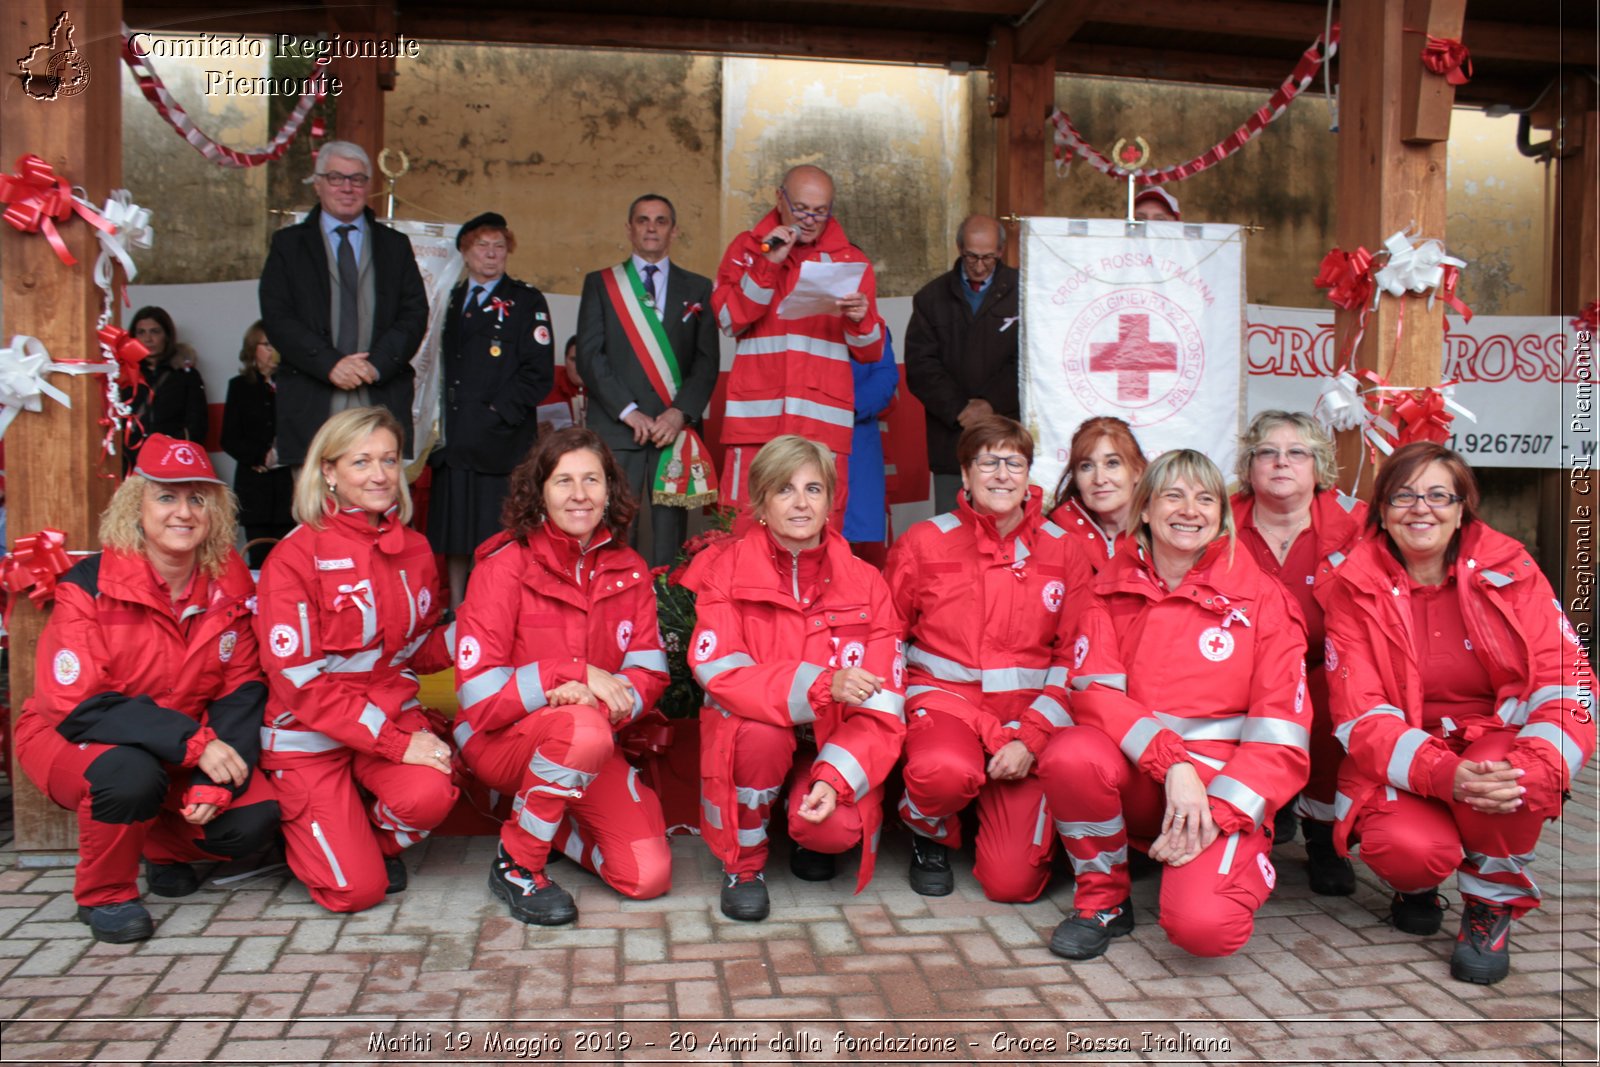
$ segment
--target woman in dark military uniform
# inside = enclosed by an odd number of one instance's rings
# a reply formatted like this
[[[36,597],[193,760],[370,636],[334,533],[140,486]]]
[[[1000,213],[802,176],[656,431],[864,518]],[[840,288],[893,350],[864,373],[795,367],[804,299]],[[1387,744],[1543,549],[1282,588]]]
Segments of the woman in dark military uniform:
[[[539,290],[505,275],[505,263],[517,243],[503,216],[488,211],[464,223],[456,237],[468,274],[450,294],[442,339],[441,443],[429,456],[433,479],[426,534],[433,549],[447,556],[452,605],[461,603],[473,552],[482,541],[500,530],[500,511],[508,486],[508,475],[534,444],[537,434],[536,409],[553,382],[553,341],[547,301]]]

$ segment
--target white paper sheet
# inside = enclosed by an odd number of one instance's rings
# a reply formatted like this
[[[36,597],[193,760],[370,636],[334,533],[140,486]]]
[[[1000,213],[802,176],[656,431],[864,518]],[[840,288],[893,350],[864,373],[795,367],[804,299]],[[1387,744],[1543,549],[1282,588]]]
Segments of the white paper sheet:
[[[839,314],[837,301],[860,290],[867,264],[863,263],[825,263],[812,260],[803,262],[799,279],[793,291],[781,301],[777,312],[780,318],[802,318],[810,316]]]

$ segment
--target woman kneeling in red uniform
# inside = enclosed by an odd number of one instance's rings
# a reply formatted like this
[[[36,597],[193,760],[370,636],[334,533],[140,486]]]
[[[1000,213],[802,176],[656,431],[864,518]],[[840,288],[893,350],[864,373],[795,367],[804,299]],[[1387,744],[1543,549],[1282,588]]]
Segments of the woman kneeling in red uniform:
[[[270,691],[262,737],[262,768],[269,771],[282,808],[288,862],[316,902],[337,913],[363,910],[406,887],[407,875],[400,853],[445,819],[457,797],[448,745],[433,729],[417,700],[418,674],[439,671],[451,665],[450,635],[442,621],[433,555],[424,536],[405,526],[412,510],[400,457],[401,426],[385,408],[349,408],[329,419],[314,436],[296,480],[294,514],[300,524],[273,549],[260,575],[256,625]]]
[[[1378,473],[1366,539],[1338,567],[1325,566],[1316,590],[1326,610],[1326,661],[1335,734],[1349,752],[1340,771],[1335,841],[1341,850],[1359,843],[1359,857],[1397,893],[1390,907],[1394,926],[1412,934],[1433,934],[1443,919],[1436,888],[1453,871],[1465,904],[1450,971],[1457,980],[1491,985],[1508,974],[1510,922],[1539,905],[1540,892],[1527,871],[1544,822],[1559,816],[1564,797],[1594,749],[1594,677],[1580,641],[1525,547],[1477,519],[1478,490],[1471,470],[1458,454],[1429,441],[1397,449]]]
[[[80,856],[74,890],[79,916],[98,940],[121,944],[150,937],[154,926],[135,885],[142,854],[150,891],[160,896],[185,897],[200,888],[189,861],[243,856],[270,843],[279,819],[271,790],[252,772],[259,750],[258,730],[265,697],[248,604],[253,588],[248,569],[233,548],[236,505],[200,446],[156,433],[143,444],[137,465],[100,518],[103,553],[81,561],[61,578],[53,611],[38,643],[36,688],[17,723],[17,754],[24,771],[54,802],[77,812]]]
[[[646,900],[669,891],[671,859],[660,802],[613,741],[652,709],[669,681],[667,660],[661,648],[652,576],[642,557],[626,544],[626,531],[636,512],[624,475],[611,453],[592,430],[568,427],[549,434],[513,472],[503,518],[506,530],[482,544],[458,621],[458,718],[454,736],[470,770],[494,791],[515,795],[513,818],[502,826],[499,854],[489,872],[489,887],[523,923],[555,926],[577,920],[574,898],[544,874],[551,847],[564,852],[626,896]]]
[[[1158,456],[1138,483],[1132,504],[1137,551],[1121,552],[1098,576],[1073,649],[1072,714],[1079,725],[1058,732],[1039,762],[1051,810],[1077,876],[1073,913],[1056,928],[1049,950],[1072,960],[1104,954],[1112,938],[1133,930],[1127,850],[1130,840],[1163,865],[1159,922],[1174,944],[1198,956],[1226,956],[1243,946],[1276,879],[1269,858],[1272,814],[1307,781],[1310,709],[1306,705],[1303,622],[1280,583],[1263,573],[1248,551],[1237,550],[1223,478],[1210,459],[1189,449]]]
[[[904,735],[903,664],[889,591],[877,569],[853,556],[846,541],[826,524],[834,496],[836,469],[829,449],[798,436],[784,434],[765,445],[749,467],[749,496],[754,522],[740,538],[697,555],[682,583],[697,594],[697,624],[687,657],[706,695],[701,714],[702,834],[727,873],[720,903],[724,916],[757,922],[770,912],[764,877],[769,811],[787,781],[792,873],[806,881],[832,878],[837,854],[864,843],[857,892],[869,882],[873,870],[882,811],[882,784],[899,754]],[[796,763],[797,733],[807,741],[806,754]]]

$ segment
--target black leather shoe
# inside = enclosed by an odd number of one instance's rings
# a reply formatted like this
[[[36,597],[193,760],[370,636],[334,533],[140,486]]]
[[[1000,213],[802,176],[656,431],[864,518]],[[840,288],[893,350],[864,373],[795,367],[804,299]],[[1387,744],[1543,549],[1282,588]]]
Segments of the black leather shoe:
[[[153,922],[146,908],[137,899],[107,905],[93,906],[78,906],[77,911],[78,921],[88,924],[95,940],[116,944],[130,943],[150,938],[153,933]]]
[[[912,859],[909,871],[910,888],[922,896],[941,896],[948,895],[953,892],[954,878],[949,859],[948,847],[913,832],[912,839]]]
[[[173,898],[187,897],[200,889],[200,880],[191,866],[186,863],[160,864],[145,860],[145,874],[149,892],[162,897]]]
[[[1099,911],[1079,911],[1061,922],[1053,933],[1048,946],[1051,953],[1064,958],[1078,960],[1092,959],[1104,954],[1113,938],[1131,933],[1134,928],[1134,919],[1131,909],[1131,898],[1126,898],[1121,904],[1110,909]]]
[[[1274,845],[1285,844],[1294,839],[1299,820],[1293,808],[1292,801],[1276,812],[1274,819],[1273,841]]]
[[[1509,908],[1466,898],[1459,934],[1452,953],[1450,968],[1452,977],[1461,981],[1486,985],[1494,984],[1506,977],[1509,971],[1509,931],[1513,918]]]
[[[1443,900],[1435,890],[1414,894],[1396,893],[1390,905],[1390,921],[1396,929],[1419,936],[1427,936],[1437,933],[1441,927],[1444,908]]]
[[[764,872],[749,872],[741,873],[725,872],[725,882],[720,895],[720,907],[723,914],[728,918],[740,921],[762,921],[768,916],[770,909],[769,895],[764,880]]]
[[[790,870],[795,877],[803,881],[814,882],[823,882],[832,879],[836,873],[836,858],[834,854],[814,851],[795,844],[792,848],[790,859]]]
[[[1304,834],[1310,887],[1317,895],[1346,896],[1353,894],[1357,883],[1350,861],[1338,854],[1332,839],[1332,827],[1326,823],[1303,820],[1301,826]]]
[[[385,857],[385,869],[387,878],[386,895],[402,892],[408,887],[408,872],[401,856]]]
[[[526,924],[549,926],[565,925],[576,921],[579,912],[571,895],[541,872],[532,872],[514,863],[502,848],[490,871],[488,880],[491,891],[507,905],[513,918]]]

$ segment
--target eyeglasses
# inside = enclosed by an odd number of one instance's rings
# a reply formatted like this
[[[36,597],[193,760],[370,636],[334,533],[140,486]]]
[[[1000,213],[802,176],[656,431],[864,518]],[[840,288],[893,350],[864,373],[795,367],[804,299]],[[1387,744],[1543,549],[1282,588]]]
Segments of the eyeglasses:
[[[831,216],[831,204],[820,207],[813,207],[805,205],[797,205],[790,197],[786,190],[780,186],[780,192],[791,213],[797,217],[810,220],[824,220]]]
[[[1002,457],[994,454],[982,454],[974,458],[974,464],[981,473],[995,473],[1003,462],[1008,471],[1015,474],[1027,472],[1029,465],[1028,460],[1024,457],[1016,455]]]
[[[317,175],[331,186],[336,188],[345,187],[365,187],[370,180],[370,175],[361,173],[351,174],[336,172],[323,172]]]
[[[1387,498],[1388,506],[1404,509],[1411,507],[1420,499],[1431,509],[1441,508],[1461,502],[1464,498],[1460,495],[1434,489],[1421,494],[1408,489],[1401,489],[1390,494]]]
[[[980,254],[968,252],[963,252],[960,257],[964,262],[974,265],[985,265],[992,266],[999,262],[1002,257],[998,254]]]
[[[1314,453],[1306,448],[1296,446],[1283,451],[1273,447],[1260,447],[1254,450],[1254,459],[1275,465],[1281,457],[1286,457],[1289,462],[1294,465],[1300,465],[1311,461],[1314,457]]]

